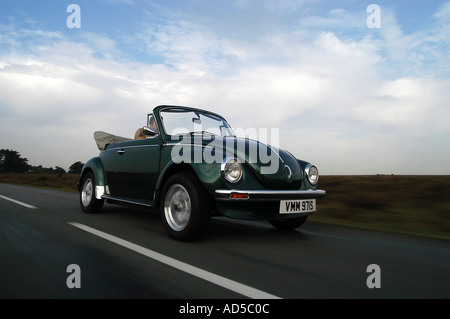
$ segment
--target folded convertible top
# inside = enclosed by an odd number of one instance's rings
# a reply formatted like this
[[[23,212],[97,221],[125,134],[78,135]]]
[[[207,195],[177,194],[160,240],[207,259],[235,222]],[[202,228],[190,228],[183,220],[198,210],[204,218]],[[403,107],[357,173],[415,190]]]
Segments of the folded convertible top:
[[[129,138],[123,137],[101,131],[95,131],[94,134],[94,138],[96,142],[97,146],[100,151],[103,151],[108,144],[112,144],[120,142],[132,140]]]

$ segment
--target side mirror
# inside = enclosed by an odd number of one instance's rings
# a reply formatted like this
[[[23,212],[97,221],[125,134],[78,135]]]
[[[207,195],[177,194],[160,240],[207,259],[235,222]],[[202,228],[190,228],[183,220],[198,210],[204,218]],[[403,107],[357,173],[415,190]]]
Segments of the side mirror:
[[[152,137],[158,135],[157,131],[153,128],[146,126],[144,126],[143,129],[143,133],[144,135]]]

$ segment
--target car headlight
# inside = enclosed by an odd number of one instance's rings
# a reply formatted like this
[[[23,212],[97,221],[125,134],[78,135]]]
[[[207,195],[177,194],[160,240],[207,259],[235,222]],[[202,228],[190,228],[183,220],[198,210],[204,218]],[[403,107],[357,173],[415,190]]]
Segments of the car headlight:
[[[221,166],[221,171],[224,178],[228,181],[232,183],[236,183],[241,179],[243,170],[242,165],[237,159],[233,158],[226,158],[223,162]]]
[[[307,176],[309,182],[313,185],[317,184],[317,183],[319,179],[319,173],[317,167],[313,165],[309,164],[308,164],[305,169],[305,172]]]

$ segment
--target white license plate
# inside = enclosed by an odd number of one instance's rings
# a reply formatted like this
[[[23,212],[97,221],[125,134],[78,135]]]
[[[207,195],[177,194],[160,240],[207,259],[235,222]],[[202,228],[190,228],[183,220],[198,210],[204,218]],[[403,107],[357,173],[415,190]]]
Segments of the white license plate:
[[[280,202],[280,206],[279,213],[282,214],[296,213],[315,212],[316,210],[316,200],[314,199],[306,199],[304,200],[281,200]]]

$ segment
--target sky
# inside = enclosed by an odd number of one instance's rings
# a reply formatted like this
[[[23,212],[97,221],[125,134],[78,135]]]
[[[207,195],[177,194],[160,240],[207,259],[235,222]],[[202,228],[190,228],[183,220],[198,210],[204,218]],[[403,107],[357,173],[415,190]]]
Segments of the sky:
[[[66,170],[77,161],[86,162],[99,153],[92,134],[98,130],[132,138],[136,129],[146,124],[146,116],[158,105],[184,105],[202,108],[221,114],[238,132],[254,128],[259,132],[278,130],[277,144],[299,158],[315,164],[322,175],[409,174],[450,175],[450,1],[362,0],[317,1],[307,0],[140,0],[45,0],[0,0],[0,148],[18,151],[32,166],[61,167]]]

